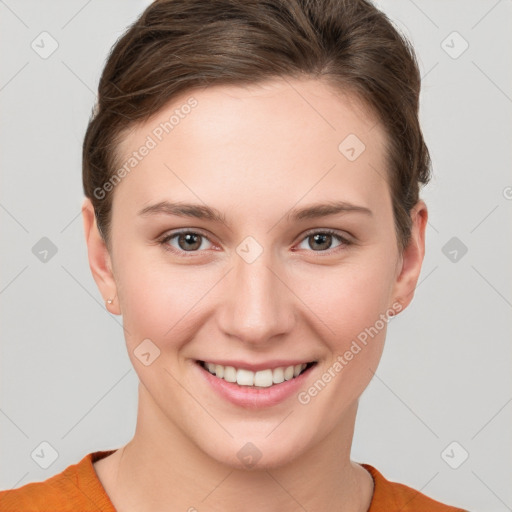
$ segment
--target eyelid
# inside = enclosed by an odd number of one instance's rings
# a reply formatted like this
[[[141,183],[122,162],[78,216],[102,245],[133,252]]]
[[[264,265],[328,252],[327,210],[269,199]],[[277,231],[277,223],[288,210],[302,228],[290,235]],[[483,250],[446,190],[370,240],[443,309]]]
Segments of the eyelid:
[[[164,246],[165,249],[178,254],[188,257],[205,251],[187,251],[175,249],[175,248],[168,245],[168,242],[181,234],[198,234],[207,239],[211,243],[213,243],[209,236],[204,231],[199,228],[184,228],[165,233],[157,239],[158,243]],[[341,245],[333,249],[329,249],[325,251],[306,251],[309,252],[316,253],[321,256],[323,254],[332,254],[345,247],[354,243],[350,238],[341,234],[336,230],[329,228],[313,228],[302,234],[299,243],[301,243],[310,236],[320,233],[331,235],[336,238],[337,238]]]
[[[197,234],[208,240],[212,244],[214,244],[210,238],[204,231],[199,228],[184,228],[168,232],[157,238],[157,242],[164,247],[164,249],[168,250],[176,254],[176,253],[187,256],[197,254],[205,251],[188,251],[180,250],[170,246],[168,243],[169,241],[182,234]]]
[[[348,243],[353,243],[349,234],[344,232],[342,233],[335,229],[329,228],[314,228],[309,230],[302,235],[301,242],[305,238],[312,235],[319,233],[325,234],[329,234],[340,238]]]
[[[341,244],[337,247],[328,249],[324,251],[315,251],[311,250],[307,251],[319,256],[328,256],[336,253],[346,248],[354,243],[350,237],[340,233],[339,231],[331,228],[313,228],[302,235],[299,243],[301,243],[306,239],[311,236],[317,234],[327,234],[332,236],[337,239]]]

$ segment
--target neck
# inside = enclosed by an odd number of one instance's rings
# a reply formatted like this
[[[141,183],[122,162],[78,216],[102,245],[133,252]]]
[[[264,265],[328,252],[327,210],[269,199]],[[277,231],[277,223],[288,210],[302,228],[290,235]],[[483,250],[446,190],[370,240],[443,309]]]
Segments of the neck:
[[[136,432],[132,440],[112,455],[108,472],[98,473],[116,509],[125,512],[135,510],[142,512],[167,509],[189,511],[243,510],[247,512],[259,512],[263,509],[270,512],[290,512],[301,508],[305,510],[337,510],[345,512],[367,512],[373,492],[373,480],[363,467],[350,461],[350,452],[357,409],[356,402],[331,433],[319,443],[297,457],[277,467],[247,470],[230,467],[208,456],[162,414],[143,387],[139,384],[139,406]]]

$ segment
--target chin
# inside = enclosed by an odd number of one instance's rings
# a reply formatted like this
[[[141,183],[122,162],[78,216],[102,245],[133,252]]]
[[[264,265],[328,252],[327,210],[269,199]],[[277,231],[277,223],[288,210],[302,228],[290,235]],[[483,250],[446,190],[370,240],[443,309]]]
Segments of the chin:
[[[251,471],[258,470],[273,469],[290,464],[307,449],[303,435],[292,436],[288,433],[284,436],[276,436],[271,439],[274,434],[250,435],[241,435],[222,443],[217,443],[201,447],[206,454],[218,462],[234,469]]]

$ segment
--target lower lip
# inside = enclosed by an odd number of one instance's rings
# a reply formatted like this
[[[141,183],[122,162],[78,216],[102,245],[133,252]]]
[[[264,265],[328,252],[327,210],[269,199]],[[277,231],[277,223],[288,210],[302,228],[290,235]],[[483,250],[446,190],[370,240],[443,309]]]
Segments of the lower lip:
[[[269,387],[263,388],[257,387],[241,386],[236,383],[231,383],[215,376],[202,367],[200,363],[196,362],[196,366],[202,376],[211,387],[222,397],[228,401],[238,406],[248,408],[262,408],[276,405],[284,401],[296,392],[304,383],[315,365],[308,368],[297,377]]]

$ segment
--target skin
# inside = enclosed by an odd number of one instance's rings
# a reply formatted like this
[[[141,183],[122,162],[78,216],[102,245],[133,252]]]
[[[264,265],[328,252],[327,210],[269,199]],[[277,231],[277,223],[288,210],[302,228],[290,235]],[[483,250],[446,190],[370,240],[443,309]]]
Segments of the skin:
[[[112,214],[112,245],[109,252],[98,231],[90,199],[83,202],[83,218],[91,272],[104,299],[115,298],[107,310],[123,317],[128,354],[140,380],[136,435],[129,443],[93,466],[118,511],[189,510],[192,506],[201,511],[242,510],[248,511],[341,510],[352,512],[369,510],[374,481],[363,467],[349,459],[359,397],[370,381],[380,359],[386,335],[386,326],[308,403],[300,404],[295,394],[277,405],[260,409],[243,408],[225,401],[197,376],[194,360],[224,359],[257,362],[294,358],[317,362],[300,390],[306,390],[346,352],[357,336],[398,303],[403,311],[413,298],[424,255],[427,208],[421,199],[411,213],[413,223],[411,241],[403,253],[398,252],[389,188],[385,180],[385,134],[379,123],[357,100],[316,79],[277,79],[252,87],[217,86],[184,94],[124,138],[119,149],[122,159],[141,146],[154,128],[192,95],[199,104],[115,187]],[[137,214],[142,208],[163,200],[192,202],[218,208],[226,217],[226,223],[161,214],[144,217]],[[374,215],[352,212],[290,222],[285,217],[291,209],[339,199],[369,208]],[[157,242],[160,236],[183,227],[201,235],[194,252],[184,250],[178,236],[166,243],[181,253],[167,251]],[[367,147],[355,161],[349,161],[337,148],[347,134],[356,134]],[[264,250],[254,262],[248,264],[235,250],[247,236],[253,237]],[[161,352],[149,366],[143,365],[133,352],[148,337]],[[236,455],[249,440],[263,455],[251,470]],[[308,230],[333,229],[354,243],[345,246],[334,237],[318,245]]]

